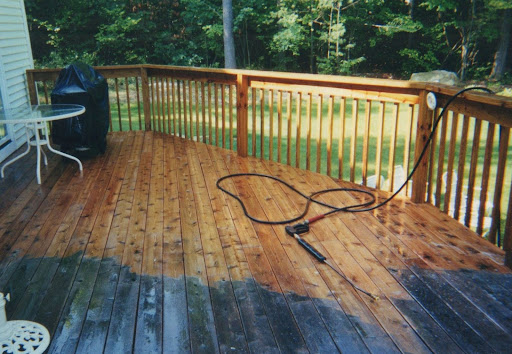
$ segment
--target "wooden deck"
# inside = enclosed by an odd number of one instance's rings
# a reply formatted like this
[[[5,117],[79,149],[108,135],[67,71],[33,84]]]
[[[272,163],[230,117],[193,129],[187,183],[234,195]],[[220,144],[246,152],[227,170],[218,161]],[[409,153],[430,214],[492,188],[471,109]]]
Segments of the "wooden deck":
[[[286,234],[283,227],[251,223],[243,214],[240,205],[215,188],[216,179],[229,173],[246,172],[266,173],[285,179],[305,192],[350,184],[313,173],[253,158],[238,158],[236,153],[156,133],[133,132],[111,134],[106,155],[85,160],[83,177],[78,173],[76,164],[52,155],[40,186],[35,183],[34,154],[7,169],[7,176],[0,184],[0,291],[11,293],[12,299],[7,308],[8,319],[26,319],[43,323],[53,335],[49,353],[196,352],[322,352],[509,352],[512,347],[512,273],[501,265],[505,254],[430,205],[415,205],[401,198],[376,211],[354,214],[341,213],[315,223],[305,238],[323,253],[359,286],[381,296],[377,302],[358,292],[326,266],[317,262]],[[243,197],[251,214],[261,218],[278,219],[296,214],[305,202],[273,181],[241,177],[224,184]],[[355,201],[352,195],[339,193],[324,197],[330,203],[347,204]],[[314,204],[311,215],[326,211]]]

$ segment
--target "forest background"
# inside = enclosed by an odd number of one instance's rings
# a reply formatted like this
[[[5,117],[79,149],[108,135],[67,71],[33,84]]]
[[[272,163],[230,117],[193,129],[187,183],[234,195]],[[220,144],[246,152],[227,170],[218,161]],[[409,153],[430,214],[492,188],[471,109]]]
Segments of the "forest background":
[[[223,12],[227,5],[232,12],[235,61],[237,68],[397,78],[408,79],[411,73],[441,69],[457,72],[462,80],[492,80],[504,84],[512,84],[511,64],[511,48],[512,0],[363,0],[343,1],[321,0],[153,0],[142,1],[122,0],[25,0],[25,4],[35,63],[36,67],[61,67],[78,60],[94,65],[140,64],[145,63],[205,67],[224,67]]]

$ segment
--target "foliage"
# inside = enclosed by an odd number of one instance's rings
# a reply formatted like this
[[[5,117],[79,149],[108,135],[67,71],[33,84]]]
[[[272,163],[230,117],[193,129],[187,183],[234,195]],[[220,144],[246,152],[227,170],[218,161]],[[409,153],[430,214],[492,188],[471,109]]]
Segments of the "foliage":
[[[235,42],[238,67],[247,68],[337,74],[360,74],[381,75],[385,73],[398,77],[407,77],[413,72],[440,69],[451,70],[475,79],[487,77],[491,70],[500,34],[500,25],[504,10],[512,7],[510,0],[303,0],[234,0],[233,5]],[[25,4],[36,66],[61,66],[77,59],[93,65],[108,65],[142,63],[219,67],[224,63],[222,13],[222,0],[91,0],[86,2],[82,0],[26,0]]]

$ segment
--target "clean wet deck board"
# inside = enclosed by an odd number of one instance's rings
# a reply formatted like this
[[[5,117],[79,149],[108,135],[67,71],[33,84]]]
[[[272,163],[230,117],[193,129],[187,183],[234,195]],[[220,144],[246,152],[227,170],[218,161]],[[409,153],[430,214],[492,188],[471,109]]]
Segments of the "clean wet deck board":
[[[49,352],[242,352],[507,352],[512,346],[512,273],[502,265],[504,253],[430,205],[415,205],[404,199],[397,199],[376,211],[353,214],[339,213],[315,223],[305,238],[358,286],[381,296],[376,302],[355,289],[326,266],[317,262],[286,234],[283,225],[259,225],[246,218],[240,205],[216,188],[217,179],[228,174],[248,172],[268,174],[284,179],[306,193],[327,188],[354,187],[349,183],[257,158],[240,158],[233,152],[157,133],[131,132],[110,134],[106,154],[85,160],[83,176],[78,173],[76,164],[51,155],[40,186],[35,181],[33,154],[8,169],[6,178],[0,181],[0,292],[11,292],[12,300],[7,306],[8,319],[29,319],[46,325],[52,336]],[[251,177],[240,177],[223,182],[227,189],[241,196],[252,216],[270,221],[298,215],[305,201],[285,187],[270,180]],[[356,202],[358,196],[338,192],[321,197],[330,204],[347,205]],[[309,217],[326,211],[322,206],[311,205]]]

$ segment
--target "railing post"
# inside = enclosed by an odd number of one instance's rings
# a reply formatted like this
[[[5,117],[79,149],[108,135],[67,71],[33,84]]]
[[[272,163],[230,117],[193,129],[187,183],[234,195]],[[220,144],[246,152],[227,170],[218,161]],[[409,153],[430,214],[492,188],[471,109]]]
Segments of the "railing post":
[[[248,92],[249,82],[248,77],[242,74],[237,74],[237,152],[239,156],[244,157],[248,156]]]
[[[416,133],[415,150],[414,161],[418,161],[432,128],[432,113],[428,108],[426,101],[427,91],[423,90],[419,96],[420,100],[419,105],[418,119]],[[431,148],[429,145],[413,177],[412,193],[411,200],[416,203],[421,203],[425,202],[425,198],[428,174],[428,165],[429,149]]]
[[[148,131],[152,130],[151,123],[151,116],[150,103],[149,82],[146,68],[142,66],[141,69],[141,84],[142,88],[143,108],[144,114],[145,130]]]
[[[38,100],[37,89],[36,84],[34,80],[34,76],[32,72],[26,72],[27,78],[27,85],[30,101],[32,105],[36,105],[38,104]]]

